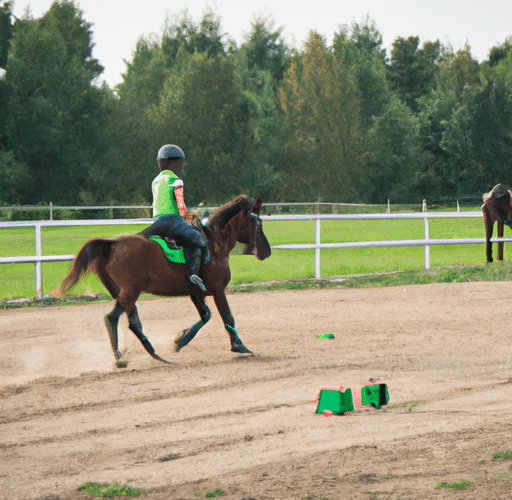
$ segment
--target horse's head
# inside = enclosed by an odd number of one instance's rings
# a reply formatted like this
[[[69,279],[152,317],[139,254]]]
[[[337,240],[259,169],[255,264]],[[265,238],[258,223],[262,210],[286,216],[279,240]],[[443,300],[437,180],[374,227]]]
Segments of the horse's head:
[[[249,213],[247,224],[247,231],[248,241],[244,241],[240,239],[237,240],[246,244],[242,254],[254,254],[259,260],[263,260],[267,258],[271,255],[271,249],[268,241],[263,231],[261,218],[259,217],[262,201],[262,192],[258,196],[254,201]]]
[[[484,194],[483,197],[484,204],[482,205],[482,209],[485,208],[493,224],[496,221],[505,223],[510,226],[512,223],[511,219],[512,217],[512,191],[508,190],[504,185],[498,184],[489,192]]]
[[[259,260],[263,260],[267,258],[271,255],[271,251],[269,243],[262,229],[262,222],[259,216],[261,207],[262,197],[261,192],[254,201],[245,195],[241,195],[230,202],[221,207],[211,216],[208,227],[213,236],[218,242],[222,241],[228,245],[228,252],[232,249],[237,241],[246,245],[243,251],[244,254],[254,254]]]

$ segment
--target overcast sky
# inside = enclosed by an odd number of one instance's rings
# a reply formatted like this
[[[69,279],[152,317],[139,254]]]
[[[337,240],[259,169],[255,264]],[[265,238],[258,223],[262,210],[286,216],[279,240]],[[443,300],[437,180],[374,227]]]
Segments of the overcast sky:
[[[473,57],[481,61],[487,58],[490,49],[512,35],[512,0],[297,0],[218,0],[212,1],[202,0],[79,0],[75,2],[83,12],[85,21],[92,23],[94,50],[93,54],[105,68],[102,78],[112,87],[121,82],[126,67],[122,59],[130,60],[138,38],[154,33],[161,34],[167,18],[182,14],[186,10],[195,22],[199,22],[207,9],[211,7],[220,18],[222,31],[240,45],[244,35],[250,31],[252,20],[259,15],[267,16],[275,22],[276,27],[282,27],[285,40],[289,46],[301,47],[311,29],[315,30],[329,41],[340,26],[363,21],[368,14],[383,37],[383,45],[389,52],[392,42],[398,37],[418,36],[421,43],[438,39],[445,45],[450,44],[455,51],[463,47],[466,42],[470,45]],[[41,17],[50,7],[52,0],[14,0],[14,14],[19,18],[28,6],[34,18]]]

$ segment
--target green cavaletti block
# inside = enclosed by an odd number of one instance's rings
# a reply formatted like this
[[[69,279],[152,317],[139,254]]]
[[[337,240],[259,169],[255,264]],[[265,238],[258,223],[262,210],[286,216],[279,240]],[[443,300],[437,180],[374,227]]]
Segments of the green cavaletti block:
[[[323,333],[318,335],[318,338],[327,338],[334,339],[335,337],[333,333],[331,332],[327,333]]]
[[[355,410],[351,389],[347,389],[344,393],[339,390],[321,389],[320,395],[316,412],[320,414],[326,410],[331,411],[336,414],[342,414]]]
[[[386,383],[377,385],[371,385],[365,386],[361,388],[361,401],[363,406],[366,406],[372,404],[375,408],[380,409],[381,407],[389,402],[389,395]]]
[[[386,384],[374,384],[365,386],[353,388],[348,388],[343,392],[339,389],[321,389],[318,400],[316,413],[320,414],[329,411],[335,414],[342,414],[356,410],[360,410],[365,407],[371,405],[378,409],[389,402],[389,393]]]

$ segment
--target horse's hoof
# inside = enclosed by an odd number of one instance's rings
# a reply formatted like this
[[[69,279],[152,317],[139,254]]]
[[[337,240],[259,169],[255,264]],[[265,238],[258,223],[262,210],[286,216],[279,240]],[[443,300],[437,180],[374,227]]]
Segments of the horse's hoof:
[[[120,360],[122,356],[122,352],[121,354],[120,350],[116,350],[115,349],[114,354],[116,361]]]
[[[237,344],[232,346],[231,351],[236,353],[245,354],[252,354],[252,350],[251,352],[245,345],[241,344]]]

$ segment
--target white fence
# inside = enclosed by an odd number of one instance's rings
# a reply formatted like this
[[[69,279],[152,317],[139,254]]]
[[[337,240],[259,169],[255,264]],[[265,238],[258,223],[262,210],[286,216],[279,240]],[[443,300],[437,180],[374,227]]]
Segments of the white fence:
[[[315,220],[315,243],[305,244],[288,244],[272,245],[272,249],[292,250],[305,249],[315,249],[315,279],[320,279],[321,249],[330,249],[391,247],[414,246],[425,246],[425,268],[430,269],[430,245],[484,244],[486,238],[429,239],[429,219],[436,218],[482,218],[481,211],[469,211],[467,212],[434,212],[391,214],[303,215],[283,215],[261,216],[263,220],[275,221],[296,220]],[[321,243],[321,220],[388,220],[390,219],[424,219],[424,239],[355,242],[341,243]],[[35,296],[40,299],[43,295],[42,284],[42,262],[72,261],[75,255],[41,255],[41,227],[46,226],[78,226],[150,224],[154,220],[149,218],[136,219],[81,220],[67,221],[0,222],[0,228],[35,227],[35,256],[0,257],[0,264],[29,263],[35,263]],[[493,238],[491,242],[512,242],[512,238]]]

